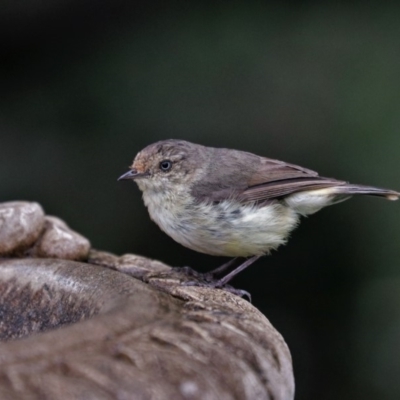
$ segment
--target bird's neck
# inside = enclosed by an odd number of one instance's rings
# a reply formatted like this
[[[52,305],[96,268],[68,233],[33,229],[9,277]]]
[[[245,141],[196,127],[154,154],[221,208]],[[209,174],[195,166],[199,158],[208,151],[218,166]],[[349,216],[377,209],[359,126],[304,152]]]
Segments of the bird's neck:
[[[187,207],[192,201],[187,189],[184,185],[175,185],[171,189],[167,187],[155,187],[143,189],[143,199],[151,217],[157,224],[165,226],[166,220],[175,219],[187,209]]]

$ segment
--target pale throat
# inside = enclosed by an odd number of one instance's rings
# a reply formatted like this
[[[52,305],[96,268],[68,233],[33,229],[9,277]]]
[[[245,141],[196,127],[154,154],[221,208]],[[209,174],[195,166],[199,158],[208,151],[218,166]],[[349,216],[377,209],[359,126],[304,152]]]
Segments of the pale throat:
[[[161,182],[151,182],[151,184],[145,181],[137,181],[139,187],[143,193],[143,200],[147,208],[152,219],[165,231],[170,230],[177,221],[176,220],[190,205],[192,201],[187,189],[187,185],[182,184],[182,185],[177,184],[172,185],[166,185]]]

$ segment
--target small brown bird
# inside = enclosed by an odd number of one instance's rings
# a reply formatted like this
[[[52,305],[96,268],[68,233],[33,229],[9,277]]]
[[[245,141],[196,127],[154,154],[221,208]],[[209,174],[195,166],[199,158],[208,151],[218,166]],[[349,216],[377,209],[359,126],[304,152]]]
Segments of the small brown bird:
[[[222,287],[234,276],[254,262],[258,258],[285,243],[290,233],[299,223],[300,216],[313,214],[322,208],[345,200],[355,194],[380,196],[390,200],[397,200],[400,195],[397,191],[353,184],[330,178],[320,177],[317,172],[299,166],[237,150],[207,147],[185,141],[172,139],[157,142],[150,145],[137,154],[129,171],[118,179],[134,179],[143,194],[143,199],[151,218],[166,233],[179,243],[193,250],[210,255],[236,257],[251,257],[228,274],[213,283],[214,287]],[[220,273],[225,267],[215,270]]]

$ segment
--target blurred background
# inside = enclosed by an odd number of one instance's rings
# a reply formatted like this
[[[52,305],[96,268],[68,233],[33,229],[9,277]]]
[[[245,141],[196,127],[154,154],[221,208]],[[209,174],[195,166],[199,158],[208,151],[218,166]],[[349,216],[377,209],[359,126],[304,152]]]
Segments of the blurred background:
[[[189,265],[205,272],[227,260],[198,254],[177,245],[151,222],[135,184],[116,181],[142,147],[160,139],[181,138],[207,145],[241,149],[305,166],[325,176],[400,190],[399,167],[400,127],[400,7],[394,3],[339,3],[333,5],[317,2],[205,2],[101,0],[28,0],[20,2],[2,0],[0,18],[0,201],[29,200],[40,202],[48,214],[56,215],[91,240],[93,247],[121,254],[131,252],[155,258],[175,266]],[[307,219],[293,234],[288,244],[237,277],[233,284],[252,293],[254,303],[283,335],[292,351],[298,400],[400,399],[400,204],[364,196],[327,209]]]

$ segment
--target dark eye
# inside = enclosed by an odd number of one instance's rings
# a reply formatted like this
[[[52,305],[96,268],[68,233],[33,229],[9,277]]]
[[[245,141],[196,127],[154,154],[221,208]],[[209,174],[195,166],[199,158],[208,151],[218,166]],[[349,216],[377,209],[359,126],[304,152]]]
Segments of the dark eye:
[[[159,166],[162,171],[165,172],[169,171],[172,167],[172,162],[169,160],[164,160],[160,162]]]

